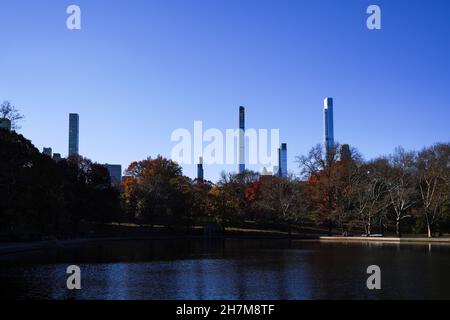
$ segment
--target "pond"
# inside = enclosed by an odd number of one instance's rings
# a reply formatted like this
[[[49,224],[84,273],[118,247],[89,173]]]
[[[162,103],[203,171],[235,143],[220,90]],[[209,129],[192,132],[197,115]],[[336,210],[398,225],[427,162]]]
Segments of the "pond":
[[[0,299],[147,299],[169,300],[176,299],[330,299],[450,299],[450,246],[437,244],[339,243],[310,242],[281,240],[229,239],[225,240],[183,239],[165,240],[127,240],[89,243],[83,245],[0,256]],[[81,290],[68,290],[66,286],[67,275],[66,270],[69,265],[78,265],[81,270]],[[368,290],[366,283],[370,275],[366,272],[369,265],[378,265],[381,270],[381,290]]]

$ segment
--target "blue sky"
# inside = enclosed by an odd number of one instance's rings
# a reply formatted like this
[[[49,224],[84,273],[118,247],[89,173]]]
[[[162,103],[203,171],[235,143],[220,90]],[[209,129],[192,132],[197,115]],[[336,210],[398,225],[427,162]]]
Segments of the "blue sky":
[[[291,0],[189,0],[179,1],[157,0],[108,1],[56,0],[28,1],[5,1],[0,6],[0,34],[2,46],[0,53],[0,100],[10,100],[26,115],[20,131],[40,149],[47,145],[66,156],[68,141],[68,112],[80,113],[80,153],[98,162],[123,164],[124,169],[131,161],[161,154],[169,157],[174,143],[170,141],[171,132],[179,127],[193,130],[194,120],[202,120],[205,128],[231,129],[237,126],[239,105],[247,106],[247,128],[279,128],[282,142],[288,142],[288,169],[297,172],[294,156],[306,153],[313,144],[323,141],[322,108],[324,96],[334,97],[335,139],[355,146],[368,158],[390,153],[398,144],[410,149],[419,149],[433,142],[449,142],[450,96],[450,2],[445,0],[391,0],[387,1],[343,0],[311,1]],[[82,12],[82,31],[69,31],[66,27],[66,7],[71,4],[80,5]],[[382,30],[372,32],[366,28],[366,8],[371,4],[380,5],[382,12]],[[205,177],[216,181],[221,170],[235,170],[236,166],[213,166],[205,168]],[[184,166],[185,173],[194,178],[195,166]]]

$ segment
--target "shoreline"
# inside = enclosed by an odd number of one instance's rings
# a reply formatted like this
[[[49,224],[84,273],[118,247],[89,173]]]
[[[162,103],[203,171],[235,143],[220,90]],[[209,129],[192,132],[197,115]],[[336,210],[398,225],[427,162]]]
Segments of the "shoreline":
[[[358,242],[391,243],[395,243],[404,244],[408,243],[410,244],[414,243],[433,244],[439,244],[437,243],[446,244],[450,244],[450,238],[445,237],[441,238],[416,237],[355,237],[331,236],[320,236],[319,239],[320,242]]]
[[[103,237],[81,238],[65,240],[47,240],[27,242],[20,242],[0,243],[0,256],[18,253],[52,249],[57,249],[91,243],[100,242],[131,241],[167,240],[234,240],[245,239],[264,240],[314,240],[318,241],[320,237],[309,237],[297,235],[288,236],[288,235],[273,233],[259,234],[231,233],[229,234],[211,236],[199,235],[160,235],[140,236],[118,237]]]
[[[384,243],[407,244],[446,244],[450,245],[450,238],[404,237],[405,238],[391,237],[359,237],[327,236],[305,235],[294,234],[290,235],[270,234],[271,233],[260,235],[240,233],[234,233],[217,236],[191,235],[168,235],[164,236],[160,235],[148,236],[112,237],[84,238],[65,240],[49,240],[26,242],[0,243],[0,256],[18,253],[52,249],[57,249],[91,243],[100,242],[129,241],[166,240],[237,240],[241,239],[256,240],[289,240],[299,242],[318,242],[363,243]]]

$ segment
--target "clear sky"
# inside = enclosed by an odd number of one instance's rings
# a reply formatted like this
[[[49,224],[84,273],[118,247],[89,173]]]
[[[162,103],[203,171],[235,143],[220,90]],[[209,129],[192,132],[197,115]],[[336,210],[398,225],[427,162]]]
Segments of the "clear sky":
[[[330,0],[326,1],[276,0],[133,0],[129,1],[83,0],[1,1],[0,8],[0,100],[11,100],[25,115],[21,132],[39,148],[49,146],[66,156],[68,146],[68,113],[80,113],[80,153],[100,163],[119,163],[125,168],[130,162],[159,154],[169,157],[175,143],[170,140],[171,133],[178,128],[193,130],[194,120],[202,120],[205,128],[237,128],[239,104],[247,108],[247,128],[279,128],[282,142],[288,142],[288,169],[296,173],[295,156],[306,153],[310,147],[323,139],[323,100],[327,95],[334,98],[335,140],[357,147],[368,158],[390,153],[398,144],[413,150],[437,142],[448,142],[450,137],[450,0]],[[82,29],[71,31],[66,28],[66,7],[71,4],[80,5],[82,12]],[[382,12],[382,29],[374,31],[366,29],[366,8],[371,4],[380,5]],[[213,166],[205,168],[205,177],[216,181],[221,170],[236,170],[236,166]],[[195,177],[195,166],[185,166],[185,174]]]

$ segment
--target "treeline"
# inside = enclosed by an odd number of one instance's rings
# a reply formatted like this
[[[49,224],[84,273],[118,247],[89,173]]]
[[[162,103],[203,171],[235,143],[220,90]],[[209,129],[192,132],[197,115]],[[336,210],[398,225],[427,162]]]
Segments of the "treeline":
[[[450,144],[436,144],[419,152],[407,151],[400,147],[391,155],[364,162],[356,149],[352,150],[350,158],[339,162],[338,145],[325,153],[321,146],[317,145],[305,156],[297,157],[305,183],[306,202],[310,212],[314,213],[314,221],[328,226],[329,234],[337,226],[342,234],[348,234],[353,231],[362,229],[368,236],[375,232],[382,233],[393,231],[400,237],[402,232],[415,233],[425,233],[430,237],[434,234],[439,235],[450,230]]]
[[[79,223],[84,220],[91,221],[109,221],[121,218],[120,201],[120,191],[112,186],[109,174],[106,168],[87,159],[76,156],[56,162],[49,157],[40,153],[32,143],[17,133],[4,130],[0,130],[0,236],[5,239],[13,239],[26,240],[41,239],[46,235],[65,237],[76,235]]]
[[[222,226],[247,226],[285,230],[299,230],[305,226],[330,233],[349,234],[425,233],[438,235],[450,231],[450,144],[437,144],[418,152],[406,152],[400,148],[392,155],[365,162],[356,150],[352,150],[349,159],[339,160],[338,146],[325,153],[321,145],[317,145],[306,155],[297,158],[302,176],[282,178],[266,176],[250,171],[240,174],[224,173],[218,182],[192,180],[184,175],[179,164],[160,156],[130,163],[120,188],[113,186],[106,167],[81,157],[72,157],[56,162],[39,152],[28,140],[14,132],[0,130],[0,234],[6,237],[38,238],[48,234],[63,237],[77,234],[81,222],[132,222],[137,224],[156,225],[185,229],[214,222]]]
[[[450,143],[434,145],[419,152],[407,152],[398,147],[392,155],[364,162],[357,149],[352,149],[347,159],[340,159],[338,143],[327,151],[320,145],[314,146],[308,154],[297,158],[301,173],[300,177],[290,176],[286,178],[263,176],[249,170],[241,174],[223,173],[221,178],[216,184],[206,181],[193,181],[183,176],[181,168],[175,163],[161,157],[132,163],[126,173],[128,177],[123,183],[122,198],[129,219],[151,223],[191,225],[214,221],[226,226],[255,225],[287,230],[316,226],[329,233],[368,235],[379,234],[426,233],[429,237],[450,231]]]

